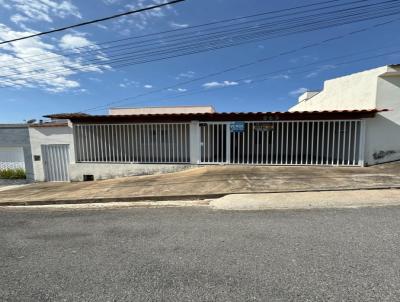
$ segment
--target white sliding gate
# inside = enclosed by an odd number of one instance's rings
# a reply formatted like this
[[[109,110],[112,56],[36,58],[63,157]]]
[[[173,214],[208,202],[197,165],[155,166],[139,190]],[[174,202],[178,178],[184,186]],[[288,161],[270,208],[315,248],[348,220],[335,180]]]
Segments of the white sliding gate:
[[[363,146],[364,122],[360,120],[318,120],[314,121],[279,121],[257,122],[244,122],[244,131],[236,132],[230,132],[230,123],[200,123],[200,140],[201,156],[200,163],[205,164],[222,163],[268,165],[330,165],[353,166],[363,165]]]

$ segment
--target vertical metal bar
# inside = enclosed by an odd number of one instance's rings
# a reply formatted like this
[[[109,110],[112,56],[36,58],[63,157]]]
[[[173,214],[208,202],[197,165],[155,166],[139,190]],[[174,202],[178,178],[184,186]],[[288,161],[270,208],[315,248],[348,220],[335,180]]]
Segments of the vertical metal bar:
[[[265,160],[264,162],[264,139],[265,133],[264,129],[262,129],[261,134],[261,164],[264,164]]]
[[[311,160],[310,164],[313,165],[314,163],[314,123],[316,122],[312,121],[311,124],[312,122],[311,133],[311,155],[310,162]]]
[[[108,162],[112,162],[112,149],[111,138],[110,129],[110,125],[107,125],[106,127],[107,131],[107,135],[108,149],[107,160]]]
[[[242,143],[242,164],[246,163],[245,162],[245,131],[246,131],[244,128],[242,133],[241,131]],[[246,123],[245,124],[246,126]]]
[[[331,163],[333,166],[334,162],[334,157],[336,146],[335,146],[336,130],[336,121],[333,121],[333,125],[332,140],[332,158]]]
[[[209,162],[210,162],[210,157],[211,149],[210,151],[211,145],[211,141],[210,137],[211,137],[210,125],[208,123],[206,127],[207,131],[207,156],[206,161]]]
[[[206,139],[205,128],[207,127],[203,126],[199,129],[201,129],[202,135],[202,152],[201,156],[202,158],[202,162],[205,162],[205,158],[206,158],[205,154],[206,152],[205,148],[206,146],[206,141],[205,143]]]
[[[297,122],[296,123],[296,160],[295,164],[299,164],[299,160],[298,156],[299,152],[299,125],[301,123]]]
[[[341,140],[341,128],[342,122],[340,121],[338,121],[338,135],[337,146],[338,144],[337,149],[337,154],[336,165],[339,165],[340,163],[340,150],[341,144],[340,146]]]
[[[251,123],[252,126],[252,130],[251,128],[249,139],[251,135],[251,163],[252,164],[254,164],[254,151],[255,145],[254,132],[255,134],[254,129],[254,123]]]
[[[324,148],[326,143],[325,140],[325,126],[326,122],[324,120],[322,123],[322,131],[321,148],[321,164],[324,164]]]
[[[233,131],[231,135],[230,132],[227,134],[232,136],[233,140],[232,138],[232,155],[233,153],[232,162],[235,163],[236,163],[236,133],[234,132]],[[228,128],[230,128],[229,124],[227,127]]]
[[[145,148],[144,156],[145,154],[145,162],[148,163],[150,162],[151,158],[150,142],[149,131],[149,125],[147,124],[145,124],[145,130],[144,134],[145,142],[144,144]]]
[[[179,162],[183,162],[183,145],[184,147],[183,140],[183,133],[182,129],[183,125],[181,124],[179,125],[180,135],[180,151]]]
[[[280,122],[276,122],[277,129],[276,140],[276,149],[275,160],[275,164],[278,164],[279,154],[279,135],[280,133],[279,128]]]
[[[285,132],[284,128],[285,126],[285,122],[281,122],[281,146],[280,150],[281,154],[280,158],[280,162],[281,166],[283,164],[283,160],[284,146],[284,136]]]
[[[301,143],[301,164],[303,164],[303,158],[304,142],[304,122],[300,122],[302,123]]]
[[[269,161],[269,148],[270,144],[269,143],[269,135],[270,131],[267,131],[266,144],[266,164],[267,164],[271,163]]]
[[[168,162],[171,162],[171,147],[170,130],[170,124],[166,124],[167,134],[167,138],[166,140],[167,146]]]
[[[344,124],[343,129],[343,139],[342,141],[343,147],[342,164],[343,166],[344,164],[345,159],[345,155],[346,139],[347,121],[344,121],[343,124]]]
[[[365,160],[364,161],[365,143],[365,131],[366,127],[365,120],[360,120],[360,129],[359,150],[359,164],[360,166],[364,166]]]
[[[291,158],[290,162],[291,166],[293,164],[294,148],[294,125],[295,123],[293,121],[289,124],[291,124],[291,132],[290,130],[291,134]]]
[[[310,122],[306,122],[307,128],[306,135],[307,139],[306,146],[306,154],[305,152],[306,160],[306,165],[308,165],[308,160],[310,153],[309,153],[310,137]]]
[[[142,150],[143,146],[142,141],[142,131],[143,125],[139,124],[137,124],[138,136],[138,154],[138,162],[142,163],[143,161],[143,154]]]
[[[319,155],[320,139],[320,127],[321,123],[319,122],[317,122],[317,138],[316,143],[317,141],[316,154],[316,163],[318,166],[319,162]]]
[[[249,164],[249,158],[250,152],[249,148],[250,140],[250,123],[247,123],[247,137],[246,141],[247,145],[247,160],[246,164]]]
[[[285,122],[286,132],[286,149],[285,160],[285,164],[288,164],[288,153],[289,137],[289,122]]]
[[[354,140],[353,144],[354,148],[353,153],[353,165],[357,164],[356,163],[356,153],[358,137],[358,123],[360,122],[356,121],[355,123],[354,132]]]
[[[225,162],[229,164],[232,162],[231,157],[231,149],[232,151],[235,150],[230,148],[232,148],[231,141],[231,134],[230,129],[228,124],[224,124],[222,127],[222,133],[225,133],[225,141],[226,149],[224,150],[225,152],[225,156],[226,156]],[[223,155],[224,153],[222,153],[222,157]]]
[[[216,138],[217,143],[216,147],[217,155],[217,162],[222,162],[221,158],[220,157],[219,150],[220,152],[219,148],[220,149],[219,147],[220,143],[219,139],[220,139],[219,133],[220,131],[220,126],[222,125],[218,124],[216,126],[217,133]]]
[[[153,134],[152,129],[153,125],[152,124],[148,124],[147,126],[148,144],[148,162],[153,162]]]
[[[90,163],[91,159],[91,152],[92,150],[91,145],[92,147],[91,138],[91,126],[89,125],[87,125],[88,135],[88,159],[87,159]]]
[[[352,135],[351,137],[352,131],[351,131],[353,123],[355,122],[351,121],[349,123],[349,133],[348,150],[348,155],[347,164],[350,165],[351,165],[351,145]]]
[[[329,164],[329,160],[330,144],[330,133],[331,123],[333,122],[329,121],[328,123],[327,136],[327,146],[326,151],[327,149],[327,154],[326,163],[324,164]]]

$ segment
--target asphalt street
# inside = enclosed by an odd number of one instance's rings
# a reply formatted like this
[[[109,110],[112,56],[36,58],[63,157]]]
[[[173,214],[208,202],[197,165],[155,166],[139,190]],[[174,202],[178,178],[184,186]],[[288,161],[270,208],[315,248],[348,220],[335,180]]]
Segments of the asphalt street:
[[[244,212],[220,211],[194,207],[190,208],[136,208],[89,210],[0,210],[0,301],[398,301],[400,297],[400,207],[391,207],[333,210],[273,211]]]

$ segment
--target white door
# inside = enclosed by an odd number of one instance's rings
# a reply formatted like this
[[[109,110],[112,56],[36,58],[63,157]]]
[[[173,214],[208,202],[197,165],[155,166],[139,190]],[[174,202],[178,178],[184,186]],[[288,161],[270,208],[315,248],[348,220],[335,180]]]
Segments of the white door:
[[[42,145],[41,148],[42,148],[43,164],[45,177],[45,181],[50,181],[54,182],[58,181],[62,182],[69,181],[69,145],[59,144],[55,144],[51,145]]]

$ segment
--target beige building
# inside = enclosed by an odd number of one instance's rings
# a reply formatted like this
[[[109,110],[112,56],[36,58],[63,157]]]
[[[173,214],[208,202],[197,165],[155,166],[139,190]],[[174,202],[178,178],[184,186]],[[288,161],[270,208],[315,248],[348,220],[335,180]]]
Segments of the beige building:
[[[109,115],[133,115],[154,114],[182,114],[211,113],[215,112],[214,106],[166,106],[162,107],[152,107],[130,108],[109,108]]]

